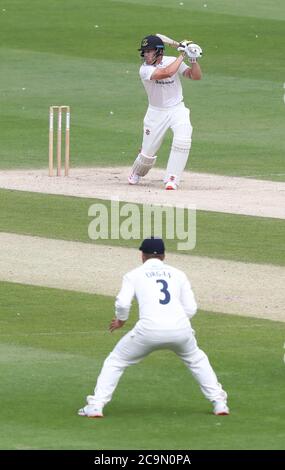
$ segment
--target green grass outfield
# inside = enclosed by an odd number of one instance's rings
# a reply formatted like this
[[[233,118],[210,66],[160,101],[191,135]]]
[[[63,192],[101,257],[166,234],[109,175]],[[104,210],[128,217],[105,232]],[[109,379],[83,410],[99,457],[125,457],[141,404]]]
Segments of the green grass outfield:
[[[76,416],[77,409],[84,404],[85,396],[93,391],[96,378],[104,359],[123,332],[109,333],[107,327],[113,311],[113,298],[6,283],[0,283],[1,311],[0,349],[1,353],[1,433],[0,449],[217,449],[285,449],[285,433],[282,417],[285,412],[284,398],[282,392],[284,387],[285,367],[283,360],[285,327],[283,323],[202,312],[193,321],[200,347],[206,351],[220,379],[228,393],[232,414],[228,417],[216,417],[211,414],[211,405],[205,400],[191,375],[175,355],[169,352],[158,352],[151,355],[138,365],[128,369],[122,379],[111,402],[106,408],[104,420],[90,420]],[[124,332],[133,324],[136,314],[134,310]]]
[[[284,92],[285,6],[282,0],[216,1],[184,0],[184,6],[171,0],[81,0],[25,0],[10,0],[0,8],[0,53],[1,67],[0,120],[1,132],[0,169],[47,167],[48,139],[48,107],[52,104],[71,105],[71,164],[75,166],[130,165],[140,145],[142,120],[147,106],[145,93],[138,77],[139,57],[137,50],[143,35],[159,32],[181,39],[187,36],[205,48],[201,64],[204,76],[201,82],[184,82],[185,101],[191,108],[194,129],[192,150],[187,169],[229,175],[254,177],[284,181]],[[105,420],[88,420],[76,416],[77,409],[84,405],[86,395],[91,393],[103,361],[123,333],[133,325],[137,313],[135,307],[126,328],[111,335],[107,330],[113,311],[114,298],[10,283],[0,281],[1,434],[0,449],[285,449],[284,419],[285,407],[283,395],[285,374],[284,353],[285,323],[201,311],[193,321],[199,343],[208,355],[229,396],[231,415],[223,418],[211,415],[211,407],[182,363],[171,352],[157,352],[126,372],[106,412]],[[285,220],[197,211],[197,247],[191,254],[238,261],[285,265]],[[88,242],[89,208],[94,201],[109,205],[108,201],[0,190],[0,231],[67,240]],[[171,137],[169,133],[159,155],[158,166],[166,165]],[[138,241],[119,241],[114,244],[137,247]],[[168,251],[176,251],[174,242],[167,245]]]
[[[285,221],[281,219],[275,219],[202,211],[197,211],[197,241],[195,249],[184,253],[189,254],[241,261],[285,265]],[[35,235],[43,237],[93,243],[88,236],[88,226],[94,218],[87,215],[91,205],[95,203],[103,204],[107,208],[110,218],[110,202],[101,200],[34,193],[6,190],[0,190],[0,231],[22,234]],[[98,239],[96,243],[124,246],[137,248],[140,240],[114,240]],[[167,241],[167,251],[177,251],[177,239]],[[121,217],[121,222],[127,217]],[[142,215],[142,206],[138,205],[141,210]]]
[[[187,168],[197,171],[264,178],[284,181],[284,101],[284,72],[283,65],[285,4],[281,1],[240,0],[236,2],[217,0],[205,3],[201,0],[185,1],[183,6],[171,0],[142,1],[92,0],[50,0],[46,2],[35,0],[10,0],[0,10],[0,49],[1,71],[0,115],[1,136],[0,168],[33,167],[47,167],[48,107],[52,104],[69,104],[72,109],[71,152],[72,165],[131,165],[141,143],[141,129],[147,101],[138,73],[140,59],[137,50],[143,35],[160,32],[179,39],[189,37],[203,46],[205,55],[201,60],[204,77],[201,82],[184,82],[185,101],[191,107],[194,130],[192,155]],[[170,144],[170,133],[159,154],[158,165],[165,166]]]

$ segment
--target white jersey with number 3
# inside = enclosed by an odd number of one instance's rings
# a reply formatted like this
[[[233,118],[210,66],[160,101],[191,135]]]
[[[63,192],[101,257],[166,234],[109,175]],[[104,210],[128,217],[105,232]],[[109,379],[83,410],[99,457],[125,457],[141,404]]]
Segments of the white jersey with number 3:
[[[128,273],[124,276],[121,290],[117,297],[115,305],[116,309],[116,317],[121,320],[127,320],[131,304],[133,297],[136,296],[139,306],[139,320],[136,327],[142,326],[144,329],[159,330],[171,330],[189,328],[189,319],[197,312],[197,306],[191,286],[186,276],[183,272],[164,263],[160,259],[153,258],[148,260],[141,266]]]
[[[188,67],[183,61],[178,70],[173,76],[167,78],[156,80],[155,79],[151,80],[151,77],[154,71],[158,68],[162,68],[166,67],[175,61],[177,57],[163,56],[161,63],[157,65],[147,65],[145,62],[140,68],[139,74],[148,96],[149,105],[161,108],[166,108],[174,106],[183,101],[182,87],[179,75],[183,73]]]

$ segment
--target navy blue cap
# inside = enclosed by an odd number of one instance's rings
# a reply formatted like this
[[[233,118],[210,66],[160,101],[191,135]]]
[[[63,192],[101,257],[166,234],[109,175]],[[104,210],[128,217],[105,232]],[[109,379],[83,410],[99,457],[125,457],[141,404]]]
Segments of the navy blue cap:
[[[164,242],[161,238],[152,236],[152,237],[144,239],[139,249],[140,250],[144,253],[147,254],[164,254],[165,250]]]

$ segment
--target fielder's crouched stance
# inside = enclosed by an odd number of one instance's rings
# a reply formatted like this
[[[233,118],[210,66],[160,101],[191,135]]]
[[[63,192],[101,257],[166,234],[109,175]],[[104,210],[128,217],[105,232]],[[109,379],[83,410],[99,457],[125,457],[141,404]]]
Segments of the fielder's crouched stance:
[[[121,339],[106,359],[96,383],[94,394],[87,397],[87,405],[78,411],[78,415],[97,418],[103,417],[103,408],[110,400],[125,369],[129,366],[137,363],[153,351],[160,349],[170,349],[180,357],[199,384],[203,394],[213,405],[214,415],[228,415],[229,411],[226,401],[228,396],[219,383],[206,355],[198,346],[189,321],[196,313],[197,307],[189,281],[183,272],[164,263],[164,244],[162,239],[153,237],[144,240],[141,246],[143,265],[131,271],[124,276],[121,290],[117,297],[115,305],[116,318],[111,321],[110,328],[111,332],[123,326],[128,317],[134,295],[139,303],[139,319],[134,328]]]
[[[156,153],[159,149],[166,133],[169,128],[173,131],[173,140],[164,180],[166,190],[173,190],[177,189],[182,174],[186,165],[191,147],[192,127],[190,120],[190,110],[184,106],[182,88],[179,75],[195,80],[200,80],[202,75],[197,59],[202,56],[202,50],[199,46],[188,41],[182,41],[177,49],[180,53],[179,57],[164,56],[164,44],[160,37],[151,35],[142,39],[140,51],[144,62],[140,68],[140,77],[147,93],[149,104],[144,120],[144,130],[141,150],[134,163],[128,180],[130,184],[138,184],[141,177],[145,176],[155,163],[156,159]],[[191,68],[182,61],[186,55],[191,63]]]

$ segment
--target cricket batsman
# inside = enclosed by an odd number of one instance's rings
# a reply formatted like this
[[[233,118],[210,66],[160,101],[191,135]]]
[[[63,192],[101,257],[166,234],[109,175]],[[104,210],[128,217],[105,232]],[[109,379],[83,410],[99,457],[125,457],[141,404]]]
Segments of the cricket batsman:
[[[150,35],[143,38],[139,51],[143,60],[139,73],[141,79],[147,94],[149,105],[144,120],[142,147],[133,165],[130,176],[128,178],[129,184],[134,185],[139,183],[141,177],[145,176],[154,165],[157,158],[156,154],[162,144],[164,136],[169,128],[173,131],[173,139],[164,180],[166,190],[176,190],[179,186],[181,177],[187,162],[191,146],[192,128],[190,120],[190,111],[184,104],[180,76],[197,81],[202,78],[201,68],[197,61],[202,56],[202,50],[200,46],[186,40],[179,43],[177,49],[180,53],[178,57],[170,56],[164,56],[164,43],[158,35]],[[190,60],[190,67],[183,61],[186,56]]]

